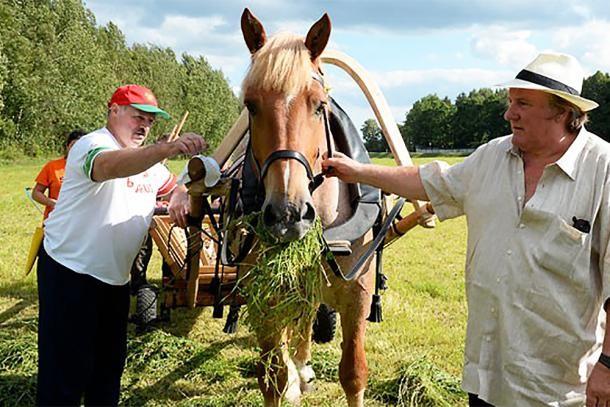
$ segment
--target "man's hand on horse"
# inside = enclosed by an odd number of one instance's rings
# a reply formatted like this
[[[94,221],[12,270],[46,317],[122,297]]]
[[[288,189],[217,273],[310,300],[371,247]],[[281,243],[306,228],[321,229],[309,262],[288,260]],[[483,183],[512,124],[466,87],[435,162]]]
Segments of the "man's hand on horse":
[[[181,154],[192,156],[201,152],[208,148],[208,144],[203,137],[197,134],[193,133],[185,133],[175,140],[176,141],[171,142],[175,149],[173,156]]]
[[[329,158],[325,154],[323,158],[322,165],[323,172],[330,177],[334,176],[337,177],[343,181],[349,183],[355,183],[359,181],[359,172],[362,166],[362,164],[348,157],[344,154],[339,152],[333,152],[333,156]]]

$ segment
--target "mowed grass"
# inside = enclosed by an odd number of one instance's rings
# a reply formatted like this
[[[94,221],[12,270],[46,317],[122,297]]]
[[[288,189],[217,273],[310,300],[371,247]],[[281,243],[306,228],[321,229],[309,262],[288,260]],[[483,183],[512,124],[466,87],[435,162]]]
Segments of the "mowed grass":
[[[389,289],[382,296],[384,322],[368,326],[366,344],[370,373],[365,402],[367,406],[401,405],[408,406],[466,406],[465,396],[459,389],[466,315],[463,276],[466,241],[465,221],[461,218],[437,224],[433,229],[416,228],[390,246],[384,253],[384,270],[388,278]],[[228,335],[221,332],[225,321],[211,318],[211,308],[183,309],[172,310],[170,322],[149,333],[137,337],[131,325],[127,366],[122,382],[121,404],[138,406],[259,406],[263,403],[256,384],[255,367],[258,355],[255,340],[242,323],[237,334]],[[35,176],[46,160],[37,159],[1,165],[0,170],[3,186],[0,195],[0,406],[25,406],[33,404],[35,395],[36,365],[37,300],[35,271],[26,277],[23,270],[32,232],[42,217],[25,197],[24,187],[33,185]],[[331,343],[313,346],[313,366],[317,374],[316,391],[305,395],[302,406],[344,406],[345,398],[338,381],[341,333]],[[160,257],[156,250],[148,274],[153,283],[160,284]],[[170,161],[169,165],[176,174],[183,166],[185,161]],[[375,162],[392,165],[392,158],[377,158]],[[416,163],[427,162],[435,158],[415,158]],[[444,157],[450,164],[462,159],[454,157]]]

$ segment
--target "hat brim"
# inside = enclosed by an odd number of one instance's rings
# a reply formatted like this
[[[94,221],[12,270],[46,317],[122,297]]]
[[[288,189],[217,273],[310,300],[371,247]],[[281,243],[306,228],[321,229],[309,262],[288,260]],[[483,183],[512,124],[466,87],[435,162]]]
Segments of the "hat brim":
[[[158,115],[165,119],[169,119],[171,117],[168,113],[161,109],[157,107],[152,105],[142,104],[133,104],[129,105],[139,110],[149,113],[153,113]]]
[[[553,89],[530,82],[519,79],[513,79],[513,80],[503,83],[495,85],[496,87],[509,88],[514,88],[538,90],[553,94],[564,99],[580,108],[584,112],[592,110],[598,107],[598,103],[588,99],[565,92]]]

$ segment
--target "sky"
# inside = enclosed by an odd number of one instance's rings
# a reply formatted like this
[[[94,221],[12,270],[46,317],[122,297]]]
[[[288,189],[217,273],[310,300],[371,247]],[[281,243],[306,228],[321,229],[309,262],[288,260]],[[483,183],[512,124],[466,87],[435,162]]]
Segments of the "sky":
[[[99,26],[112,21],[121,29],[128,43],[152,44],[173,49],[178,57],[184,53],[205,57],[212,67],[222,71],[237,96],[250,61],[240,28],[240,17],[246,6],[259,18],[269,36],[281,31],[289,31],[304,36],[314,22],[327,12],[333,25],[328,48],[340,51],[352,57],[371,74],[387,100],[396,121],[402,123],[408,111],[416,101],[429,94],[455,99],[459,94],[510,80],[540,52],[549,51],[570,53],[579,60],[588,76],[598,71],[610,72],[610,5],[607,0],[357,0],[311,0],[294,2],[285,0],[256,0],[247,2],[227,0],[84,0],[85,6],[94,13]],[[347,111],[358,128],[374,114],[356,83],[339,68],[327,66],[324,70],[331,87],[331,95]]]

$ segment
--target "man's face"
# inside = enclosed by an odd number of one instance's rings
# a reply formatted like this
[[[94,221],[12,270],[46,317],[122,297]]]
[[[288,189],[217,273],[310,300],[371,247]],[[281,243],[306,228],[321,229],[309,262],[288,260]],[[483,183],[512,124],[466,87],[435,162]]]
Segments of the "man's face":
[[[119,143],[123,147],[138,147],[142,145],[149,133],[155,119],[155,114],[142,111],[130,106],[121,106],[114,104],[110,108],[108,123],[111,131]]]
[[[564,114],[560,114],[550,106],[550,95],[542,91],[525,89],[510,88],[508,92],[508,107],[503,117],[510,123],[513,134],[512,144],[524,152],[538,152],[547,149],[564,136]]]

